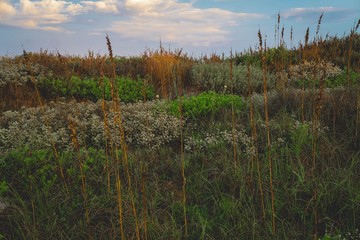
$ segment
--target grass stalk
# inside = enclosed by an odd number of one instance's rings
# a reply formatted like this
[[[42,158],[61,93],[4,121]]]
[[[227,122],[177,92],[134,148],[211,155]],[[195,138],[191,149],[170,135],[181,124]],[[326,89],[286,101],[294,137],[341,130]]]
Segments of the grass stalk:
[[[123,215],[122,202],[121,185],[120,174],[118,169],[116,172],[116,185],[117,199],[117,203],[119,218],[119,223],[121,239],[124,240],[125,240],[125,236],[123,226]],[[116,154],[117,156],[117,153]]]
[[[314,107],[312,121],[312,131],[313,133],[311,155],[312,157],[312,167],[310,173],[313,179],[313,200],[314,205],[313,207],[314,221],[313,240],[318,239],[318,227],[319,223],[318,206],[318,189],[317,166],[317,141],[319,133],[318,129],[320,125],[320,119],[323,102],[323,98],[325,87],[325,69],[322,75],[320,76],[318,94],[314,104]],[[316,64],[320,64],[320,59],[318,53],[318,48],[321,41],[319,36],[318,36],[323,15],[323,12],[319,18],[317,27],[315,43],[315,48],[313,49],[313,53],[316,59],[317,59]]]
[[[68,127],[71,132],[71,140],[77,153],[78,166],[79,168],[81,180],[81,190],[84,202],[85,215],[86,223],[89,224],[90,222],[88,204],[88,198],[86,188],[86,180],[85,175],[83,171],[83,165],[82,156],[80,156],[79,151],[80,151],[80,147],[77,135],[77,130],[75,124],[71,118],[68,118]]]
[[[142,214],[143,220],[143,236],[142,234],[143,239],[147,240],[148,238],[147,221],[148,221],[147,210],[147,197],[145,188],[146,184],[146,168],[144,171],[144,167],[142,163],[141,168],[142,177],[141,180],[141,190],[143,210],[142,212],[144,213]]]
[[[102,102],[102,109],[104,116],[103,125],[104,123],[105,135],[105,145],[106,165],[107,183],[107,191],[110,195],[111,183],[111,171],[109,157],[109,151],[112,152],[113,150],[111,140],[111,135],[109,127],[107,112],[106,107],[105,99],[103,99]],[[110,147],[109,144],[109,140],[110,142]]]
[[[184,144],[184,123],[182,107],[182,97],[180,97],[179,107],[180,117],[180,142],[181,140],[180,149],[181,167],[182,187],[182,198],[183,210],[184,230],[184,238],[187,239],[188,237],[188,231],[187,216],[186,197],[186,186],[185,167],[185,163]]]
[[[277,16],[277,32],[275,32],[275,40],[277,36],[277,47],[281,46],[280,45],[280,33],[279,35],[280,27],[280,19],[281,21],[280,11]]]
[[[132,183],[130,173],[128,160],[127,147],[125,139],[125,131],[123,123],[121,117],[121,109],[119,96],[117,90],[115,86],[115,81],[116,77],[115,66],[112,52],[112,48],[110,40],[108,36],[106,36],[107,44],[109,53],[110,61],[112,65],[112,71],[113,73],[111,77],[111,89],[113,101],[113,109],[115,116],[114,121],[116,126],[118,130],[118,134],[120,135],[120,145],[122,152],[122,162],[124,165],[126,177],[127,177],[128,189],[127,189],[131,199],[131,204],[134,217],[135,226],[135,230],[137,239],[140,239],[140,233],[138,221],[137,212],[135,204],[135,199],[134,194],[132,188]],[[118,183],[120,187],[120,182],[120,176],[118,176]],[[116,143],[116,152],[118,152],[118,148]],[[119,159],[117,156],[117,160],[119,164]],[[116,167],[119,168],[120,164]],[[121,190],[121,187],[118,189]]]
[[[125,139],[124,130],[122,126],[122,130],[121,137],[123,144],[122,142],[123,159],[122,159],[125,166],[125,168],[128,184],[128,191],[130,195],[131,199],[131,204],[135,222],[136,236],[138,240],[140,239],[140,232],[138,220],[137,211],[135,203],[135,197],[132,188],[132,183],[129,168],[128,158],[127,151],[127,147],[125,141]]]
[[[351,64],[352,48],[353,40],[355,32],[357,31],[360,25],[360,18],[357,23],[352,29],[350,33],[349,40],[349,47],[347,57],[347,67],[346,71],[347,75],[347,81],[349,87],[351,83],[350,78],[350,68]]]
[[[264,102],[265,120],[266,124],[267,146],[267,159],[269,167],[269,182],[271,197],[271,203],[272,219],[271,224],[272,222],[272,232],[274,235],[276,231],[275,218],[275,197],[273,185],[273,165],[271,157],[271,148],[270,129],[269,124],[268,105],[267,86],[266,61],[265,54],[263,56],[262,36],[260,31],[260,29],[258,33],[260,52],[260,56],[262,61],[263,79],[263,87]],[[265,52],[266,54],[266,41],[265,43]]]
[[[100,83],[101,84],[99,84],[102,89],[102,96],[101,107],[103,115],[103,123],[105,134],[105,154],[106,160],[105,165],[105,169],[107,177],[107,191],[109,195],[111,191],[111,180],[110,161],[109,159],[110,155],[113,151],[113,146],[111,139],[111,134],[109,124],[108,114],[106,105],[105,96],[105,85],[104,83],[105,75],[103,71],[104,61],[102,61],[101,68],[100,73],[101,71]]]
[[[235,170],[237,167],[237,146],[235,136],[235,130],[236,132],[235,125],[235,114],[234,107],[234,103],[232,100],[231,108],[232,126],[232,131],[233,149],[233,158]],[[230,74],[231,90],[231,94],[235,93],[234,92],[234,88],[233,69],[233,54],[231,49],[230,56]]]
[[[360,124],[360,92],[358,89],[357,96],[357,103],[356,118],[355,137],[355,148],[357,148],[359,143],[357,143],[356,139],[358,139],[359,128]]]
[[[251,79],[250,75],[251,73],[250,64],[251,63],[247,62],[247,74],[248,92],[248,98],[250,103],[249,110],[249,118],[252,131],[252,145],[253,149],[255,148],[254,144],[256,136],[256,127],[252,125],[254,125],[254,107],[252,99],[253,92],[251,84]],[[255,154],[253,152],[251,156],[250,176],[250,182],[252,186],[253,180],[254,162],[255,158]]]
[[[112,48],[110,40],[108,36],[106,36],[107,45],[109,54],[110,61],[112,65],[112,74],[110,78],[111,98],[113,102],[112,105],[112,111],[113,109],[115,115],[113,120],[115,126],[121,126],[121,121],[119,109],[119,98],[116,87],[115,86],[115,79],[116,75],[114,63],[113,56]],[[111,154],[115,154],[116,168],[116,183],[117,201],[119,216],[119,224],[121,239],[123,240],[125,239],[125,235],[123,225],[123,220],[122,197],[122,185],[120,175],[120,164],[121,166],[119,155],[119,147],[117,142],[115,139],[114,148],[114,152]],[[118,132],[115,132],[115,137],[117,133]]]
[[[257,140],[257,133],[255,117],[254,110],[254,104],[252,96],[253,94],[253,89],[251,83],[250,75],[251,71],[250,68],[250,64],[248,61],[247,66],[247,73],[248,87],[250,103],[249,114],[250,122],[251,126],[252,146],[253,149],[251,157],[251,166],[250,181],[252,182],[253,176],[252,178],[252,173],[254,170],[254,166],[256,161],[256,167],[260,196],[262,215],[263,220],[267,219],[266,218],[265,208],[264,195],[262,185],[261,173],[260,168],[260,163],[258,155],[258,150],[256,145],[255,147],[255,144]]]

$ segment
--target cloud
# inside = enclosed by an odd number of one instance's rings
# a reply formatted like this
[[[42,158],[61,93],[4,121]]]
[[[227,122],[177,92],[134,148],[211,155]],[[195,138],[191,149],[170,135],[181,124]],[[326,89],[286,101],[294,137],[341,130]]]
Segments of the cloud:
[[[82,0],[78,1],[72,0],[12,0],[19,3],[15,3],[7,0],[0,0],[0,24],[30,29],[37,29],[47,31],[51,31],[72,32],[64,26],[75,26],[63,23],[73,23],[77,24],[85,19],[93,19],[90,30],[89,21],[85,20],[88,25],[81,30],[88,28],[89,34],[103,34],[104,30],[109,32],[113,32],[122,37],[147,41],[157,41],[161,38],[163,41],[178,44],[187,44],[205,46],[218,43],[231,41],[231,37],[230,33],[231,29],[244,23],[265,17],[264,15],[253,13],[243,13],[226,10],[218,8],[209,8],[203,9],[194,7],[194,1],[182,2],[178,0]]]
[[[16,10],[11,4],[10,5],[8,1],[5,0],[0,2],[0,13],[1,11],[0,19],[10,17],[16,14]]]
[[[286,19],[293,19],[297,21],[310,20],[312,21],[318,19],[323,12],[325,16],[330,15],[333,17],[329,18],[333,20],[341,18],[346,17],[349,11],[349,10],[345,9],[341,9],[333,7],[319,7],[317,8],[292,8],[282,13],[282,16]]]
[[[84,6],[87,11],[91,11],[105,13],[119,13],[119,10],[118,1],[114,0],[101,0],[99,1],[81,1],[80,3]]]
[[[117,0],[82,1],[79,3],[75,3],[63,0],[42,0],[38,1],[30,0],[19,0],[19,2],[13,5],[7,1],[0,0],[0,12],[2,13],[0,16],[0,24],[31,29],[38,29],[46,31],[57,31],[70,32],[60,25],[71,21],[73,16],[90,12],[113,13],[118,13],[119,11],[117,4]]]
[[[229,28],[238,25],[242,22],[256,18],[262,18],[265,16],[261,14],[238,13],[216,8],[201,9],[196,8],[190,3],[183,3],[173,0],[126,0],[124,3],[124,9],[131,15],[129,19],[113,22],[111,26],[108,30],[117,33],[125,37],[158,41],[160,37],[163,41],[169,41],[173,43],[189,43],[196,45],[208,46],[214,43],[230,41],[230,33]]]
[[[51,0],[34,1],[26,0],[20,0],[18,4],[11,5],[7,2],[0,3],[0,8],[3,13],[4,9],[6,14],[5,13],[6,20],[4,17],[0,17],[0,23],[6,25],[24,28],[33,29],[39,29],[47,31],[65,31],[65,29],[60,26],[60,24],[69,21],[69,14],[67,11],[74,13],[77,5],[65,1]]]

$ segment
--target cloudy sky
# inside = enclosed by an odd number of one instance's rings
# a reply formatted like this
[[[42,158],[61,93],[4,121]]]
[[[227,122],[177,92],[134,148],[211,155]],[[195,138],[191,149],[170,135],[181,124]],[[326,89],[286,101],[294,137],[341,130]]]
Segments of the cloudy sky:
[[[240,51],[253,47],[257,44],[257,33],[260,29],[270,46],[274,44],[275,28],[278,12],[281,16],[280,28],[284,27],[285,42],[290,47],[290,29],[293,28],[293,46],[304,39],[306,28],[310,26],[310,33],[314,36],[319,16],[324,12],[320,32],[323,37],[327,34],[341,36],[348,33],[360,16],[360,0],[354,0],[0,0],[0,55],[15,55],[21,53],[23,49],[27,51],[37,51],[44,49],[53,52],[58,51],[62,54],[75,55],[85,55],[89,50],[101,54],[107,54],[105,37],[107,33],[112,41],[114,53],[121,56],[138,55],[148,49],[158,49],[160,38],[164,47],[174,49],[181,48],[190,55],[230,53],[230,49]]]

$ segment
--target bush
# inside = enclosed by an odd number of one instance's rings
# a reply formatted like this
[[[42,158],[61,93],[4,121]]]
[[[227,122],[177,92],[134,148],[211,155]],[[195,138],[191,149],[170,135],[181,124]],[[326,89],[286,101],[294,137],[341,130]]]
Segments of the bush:
[[[114,133],[118,132],[114,122],[115,114],[111,107],[111,102],[106,102],[105,105],[106,118],[110,135],[106,137],[104,125],[104,114],[101,101],[96,103],[88,102],[77,103],[73,101],[66,103],[60,102],[52,103],[47,106],[34,108],[23,108],[19,111],[7,111],[2,114],[0,124],[0,158],[2,153],[16,149],[22,146],[27,146],[31,149],[47,149],[54,146],[60,149],[70,150],[74,148],[71,139],[71,133],[69,126],[71,122],[76,131],[76,136],[80,146],[96,147],[103,148],[106,140],[120,144],[120,135]],[[121,115],[122,121],[125,131],[125,137],[126,143],[133,147],[157,148],[161,146],[177,140],[180,135],[180,122],[177,117],[171,116],[164,111],[160,111],[161,106],[166,106],[163,102],[148,101],[144,103],[126,104],[121,104]]]
[[[189,77],[191,69],[193,62],[191,58],[190,58],[180,50],[173,51],[169,50],[166,50],[160,46],[160,50],[154,51],[150,51],[144,54],[143,58],[145,59],[146,71],[149,78],[151,82],[155,87],[157,93],[161,95],[162,98],[167,99],[173,99],[181,94],[181,90],[185,88],[189,83]]]
[[[326,79],[326,86],[330,88],[334,88],[348,85],[348,83],[352,85],[357,84],[359,85],[360,83],[360,73],[358,73],[350,69],[349,72],[349,79],[348,78],[348,74],[346,69],[337,75]]]
[[[218,94],[214,92],[206,92],[195,96],[187,98],[183,98],[181,104],[179,99],[174,101],[170,103],[170,111],[174,116],[180,116],[179,107],[181,105],[184,116],[195,120],[200,118],[204,118],[217,114],[222,110],[227,109],[231,109],[232,105],[233,105],[236,112],[244,111],[245,105],[241,96],[234,95],[230,95]]]
[[[290,66],[289,71],[290,79],[292,84],[296,87],[318,87],[321,79],[325,80],[326,79],[336,77],[342,74],[342,70],[337,66],[330,62],[320,61],[319,63],[311,61],[312,62],[304,61],[301,64]]]
[[[103,98],[103,90],[104,94],[105,100],[111,100],[111,89],[110,80],[106,78],[102,80],[104,81],[100,85],[100,80],[94,79],[82,79],[78,77],[72,76],[69,81],[59,80],[45,79],[40,82],[39,86],[42,93],[46,96],[51,96],[74,97],[77,99],[87,99],[91,100],[95,102],[98,100]],[[135,102],[143,100],[151,100],[155,97],[155,92],[153,86],[147,85],[142,79],[134,80],[124,77],[120,77],[115,80],[120,99],[123,102]]]
[[[21,62],[16,62],[10,59],[2,59],[0,62],[0,87],[12,85],[16,85],[17,86],[26,84],[30,82],[36,83],[37,82],[51,76],[51,72],[46,71],[44,67],[38,64],[29,64],[27,65]]]
[[[247,66],[233,66],[233,81],[230,80],[230,68],[229,63],[198,63],[193,66],[192,73],[192,80],[195,85],[201,89],[207,91],[214,91],[218,93],[231,92],[231,86],[233,86],[233,94],[247,95],[249,90],[247,77],[248,71]],[[263,92],[263,73],[261,68],[250,66],[250,81],[251,87],[254,92]],[[267,86],[268,90],[273,89],[275,85],[275,75],[267,73]]]

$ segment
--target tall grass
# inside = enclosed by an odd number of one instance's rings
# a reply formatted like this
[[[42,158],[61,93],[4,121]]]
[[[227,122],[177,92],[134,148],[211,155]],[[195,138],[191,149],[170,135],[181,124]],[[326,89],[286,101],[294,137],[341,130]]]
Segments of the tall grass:
[[[122,222],[122,201],[121,190],[120,169],[121,163],[123,164],[127,180],[128,188],[128,192],[130,196],[132,209],[135,223],[136,238],[140,240],[140,233],[138,220],[137,211],[135,204],[135,197],[133,191],[131,178],[129,169],[129,165],[127,149],[127,145],[125,141],[125,135],[123,123],[121,117],[121,109],[119,95],[115,86],[115,81],[116,75],[111,44],[110,40],[108,36],[106,36],[107,43],[109,54],[110,61],[113,67],[113,73],[111,79],[111,88],[113,104],[113,110],[115,114],[115,118],[114,119],[117,130],[116,134],[120,137],[120,144],[122,159],[122,163],[120,159],[118,155],[120,150],[116,141],[115,146],[115,158],[117,163],[116,168],[116,183],[118,195],[118,199],[119,211],[120,222]],[[122,238],[124,237],[123,228],[122,224],[120,225]]]
[[[270,134],[269,121],[268,106],[267,83],[266,72],[265,55],[263,55],[263,51],[266,53],[266,40],[264,50],[263,49],[263,45],[262,36],[260,31],[260,29],[258,33],[259,43],[259,48],[260,56],[262,60],[263,79],[263,83],[264,89],[263,88],[264,102],[265,121],[266,127],[266,135],[267,143],[266,154],[269,167],[269,182],[271,197],[271,221],[272,231],[274,235],[276,232],[275,215],[275,197],[273,183],[273,163],[271,157],[271,141]]]
[[[162,95],[160,96],[165,99],[173,99],[180,96],[179,90],[184,88],[185,85],[189,84],[190,79],[189,78],[190,71],[192,64],[193,60],[181,51],[183,50],[177,50],[173,51],[164,49],[160,43],[160,49],[153,51],[149,50],[144,53],[145,64],[150,81],[156,88],[158,93]]]
[[[249,94],[248,96],[250,101],[249,112],[249,119],[251,127],[251,136],[253,140],[252,143],[252,148],[253,150],[251,154],[251,167],[250,180],[252,184],[252,178],[253,180],[252,173],[253,173],[255,164],[256,164],[257,176],[258,183],[259,187],[260,197],[261,207],[262,217],[265,222],[266,217],[265,208],[264,195],[263,191],[261,174],[260,165],[257,145],[256,147],[254,143],[258,142],[257,141],[257,131],[254,106],[253,97],[252,99],[253,92],[252,87],[250,81],[250,64],[248,61],[247,66],[248,72],[247,76],[248,80],[248,88]]]
[[[234,168],[237,169],[237,154],[237,147],[235,139],[235,114],[234,103],[232,100],[231,111],[231,115],[232,129],[233,147],[233,148]],[[234,94],[234,88],[233,69],[233,54],[231,49],[230,56],[230,69],[229,67],[230,74],[231,92],[231,94]]]

